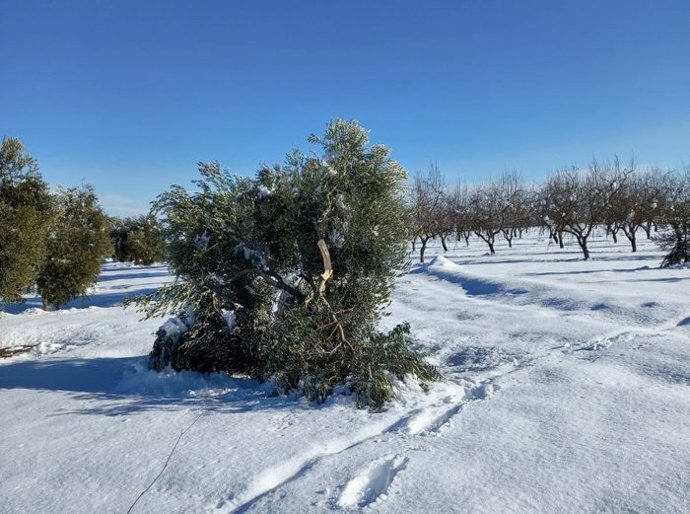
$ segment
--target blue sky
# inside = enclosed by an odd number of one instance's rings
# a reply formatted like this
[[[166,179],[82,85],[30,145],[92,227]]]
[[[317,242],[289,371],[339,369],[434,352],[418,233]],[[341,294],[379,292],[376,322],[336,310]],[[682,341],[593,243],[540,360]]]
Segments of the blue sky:
[[[336,117],[357,119],[370,130],[372,141],[392,147],[394,156],[411,172],[425,169],[431,160],[437,161],[449,180],[480,180],[511,167],[536,180],[562,165],[583,165],[593,156],[634,155],[639,162],[671,166],[690,162],[690,0],[614,0],[296,1],[110,1],[100,0],[66,1],[0,0],[0,135],[20,137],[39,162],[45,178],[54,185],[94,184],[107,210],[118,215],[147,210],[148,202],[172,183],[188,184],[195,177],[197,160],[218,160],[233,173],[252,175],[260,163],[280,161],[290,148],[310,149],[305,139]]]

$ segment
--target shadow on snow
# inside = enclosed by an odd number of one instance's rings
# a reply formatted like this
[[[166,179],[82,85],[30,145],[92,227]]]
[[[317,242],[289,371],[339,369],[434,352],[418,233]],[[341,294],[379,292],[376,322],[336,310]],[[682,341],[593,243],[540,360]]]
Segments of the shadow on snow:
[[[99,282],[105,282],[115,280],[128,280],[144,278],[162,278],[171,274],[166,265],[152,265],[154,266],[140,267],[128,267],[109,269],[103,270],[99,275],[96,281]],[[147,272],[136,272],[136,270],[140,270],[145,268]]]
[[[117,306],[127,299],[134,296],[148,294],[157,290],[161,284],[161,280],[139,283],[135,282],[140,279],[162,279],[171,275],[166,265],[143,266],[137,267],[130,266],[111,268],[107,265],[98,277],[95,283],[96,290],[89,294],[74,298],[60,309],[85,309],[91,307],[99,307],[103,308]],[[42,301],[40,296],[27,296],[22,302],[18,303],[0,305],[0,311],[11,314],[20,314],[30,309],[42,308]],[[125,284],[111,286],[98,286],[114,280],[122,280]],[[98,287],[102,287],[105,291],[99,291]]]
[[[175,410],[192,407],[222,413],[231,413],[270,409],[293,408],[303,404],[281,397],[271,396],[272,386],[268,384],[261,384],[252,379],[214,374],[207,375],[189,371],[179,372],[169,371],[160,373],[146,369],[146,356],[139,357],[85,358],[20,361],[0,365],[0,390],[22,389],[65,392],[74,400],[91,402],[88,406],[73,410],[58,410],[51,415],[78,414],[105,415],[111,416],[130,415],[146,411]]]
[[[140,295],[148,294],[154,292],[160,288],[156,287],[128,288],[128,287],[114,292],[112,289],[107,292],[99,293],[99,292],[75,298],[71,300],[59,310],[76,309],[86,309],[90,307],[97,307],[104,308],[118,306],[122,304],[126,299]],[[31,309],[42,309],[42,300],[39,296],[27,298],[22,303],[7,304],[2,307],[2,312],[10,314],[20,314]],[[144,286],[157,283],[152,283],[148,284],[141,284]]]

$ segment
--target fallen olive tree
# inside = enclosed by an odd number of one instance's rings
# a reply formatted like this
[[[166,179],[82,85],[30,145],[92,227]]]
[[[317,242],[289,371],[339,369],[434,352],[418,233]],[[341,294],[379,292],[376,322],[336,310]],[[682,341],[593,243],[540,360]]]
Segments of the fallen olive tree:
[[[313,400],[323,401],[341,383],[357,395],[358,403],[375,409],[394,397],[393,381],[413,374],[422,384],[440,377],[410,346],[409,325],[403,323],[385,334],[376,327],[390,296],[395,277],[407,262],[406,244],[409,239],[404,199],[406,174],[383,145],[368,145],[368,133],[355,122],[336,120],[329,125],[323,137],[311,136],[310,142],[323,148],[322,156],[306,156],[296,151],[288,155],[285,164],[261,169],[254,179],[230,176],[217,163],[199,164],[201,177],[192,193],[177,185],[159,197],[155,205],[166,232],[170,265],[178,277],[174,283],[137,300],[147,317],[177,314],[160,328],[150,359],[151,367],[242,374],[262,380],[274,379],[278,392],[298,390]]]

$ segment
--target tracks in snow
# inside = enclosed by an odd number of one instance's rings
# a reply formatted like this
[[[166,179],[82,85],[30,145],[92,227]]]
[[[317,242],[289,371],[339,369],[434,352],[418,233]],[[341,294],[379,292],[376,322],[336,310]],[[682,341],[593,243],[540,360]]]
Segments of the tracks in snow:
[[[381,421],[374,417],[355,434],[315,444],[308,450],[251,476],[241,490],[226,495],[214,506],[221,511],[243,512],[266,505],[260,502],[294,481],[309,483],[310,472],[315,468],[334,465],[340,473],[350,458],[327,461],[330,457],[347,453],[351,457],[362,458],[362,452],[353,451],[364,445],[376,442],[382,444],[373,454],[380,458],[348,471],[345,479],[326,488],[330,497],[328,506],[332,509],[365,509],[377,504],[396,492],[396,482],[408,467],[414,466],[413,446],[408,441],[440,436],[458,417],[469,402],[483,400],[493,395],[499,387],[494,383],[508,374],[533,367],[535,362],[573,352],[604,350],[614,343],[627,341],[631,334],[652,332],[639,324],[632,329],[613,331],[602,338],[592,339],[581,345],[551,347],[521,363],[513,359],[514,364],[498,358],[497,364],[477,369],[483,381],[474,384],[463,380],[439,394],[433,394],[397,419],[381,414]],[[602,304],[572,294],[566,289],[528,281],[504,284],[494,281],[471,280],[457,272],[451,265],[448,270],[436,274],[438,279],[454,282],[473,297],[471,301],[498,304],[504,309],[522,312],[535,307],[543,307],[542,313],[560,320],[558,314],[566,310],[570,318],[577,316],[590,323],[595,322],[604,328],[627,317],[610,308],[600,308]],[[612,316],[599,316],[602,311],[615,311]],[[332,477],[338,475],[331,470]]]
[[[307,451],[259,473],[250,478],[243,490],[237,494],[228,494],[215,503],[215,509],[224,512],[245,512],[263,498],[279,488],[299,479],[327,458],[347,452],[369,442],[380,442],[383,436],[390,438],[387,442],[394,446],[396,441],[412,438],[421,438],[438,435],[446,427],[452,424],[453,420],[469,402],[487,399],[499,388],[489,381],[477,384],[449,384],[443,394],[431,395],[428,402],[397,419],[392,420],[388,415],[379,421],[373,418],[355,434],[317,444]],[[362,509],[385,498],[396,476],[405,469],[410,459],[404,450],[367,464],[343,484],[337,485],[336,489],[341,490],[339,497],[331,500],[332,507],[352,509]]]
[[[645,309],[630,310],[628,302],[621,303],[618,298],[609,296],[603,291],[595,291],[595,297],[565,282],[555,283],[542,281],[535,278],[486,276],[471,273],[452,261],[441,256],[436,256],[430,263],[416,268],[410,274],[425,275],[432,280],[447,282],[462,290],[465,297],[473,302],[498,304],[504,307],[523,311],[538,308],[544,313],[559,315],[566,313],[571,317],[580,316],[587,320],[596,319],[600,322],[641,326],[656,324],[665,317],[664,308],[655,302],[648,302],[641,304]]]
[[[246,488],[236,496],[230,495],[227,499],[223,499],[218,503],[217,508],[240,512],[244,511],[260,498],[281,486],[293,481],[314,466],[319,460],[332,455],[336,455],[359,445],[385,432],[387,427],[385,422],[366,424],[361,430],[351,437],[332,440],[325,443],[316,445],[306,452],[257,474],[249,482]]]
[[[450,424],[452,420],[468,402],[488,398],[499,388],[491,382],[485,382],[478,385],[465,388],[461,394],[451,394],[430,405],[416,409],[398,421],[385,432],[405,435],[422,437],[438,434],[444,426]]]
[[[380,499],[385,499],[392,484],[398,473],[406,467],[410,458],[399,455],[394,455],[374,462],[368,465],[346,484],[341,494],[338,502],[339,506],[347,509],[368,507]]]

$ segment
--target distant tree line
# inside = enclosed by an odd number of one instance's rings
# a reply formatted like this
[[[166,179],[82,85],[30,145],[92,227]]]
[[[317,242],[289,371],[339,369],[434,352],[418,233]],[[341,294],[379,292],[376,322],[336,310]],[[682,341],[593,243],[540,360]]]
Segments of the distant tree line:
[[[445,252],[449,236],[468,245],[473,235],[486,244],[493,255],[497,238],[505,239],[509,247],[528,230],[539,229],[562,248],[568,236],[577,243],[585,260],[590,258],[589,240],[596,227],[603,227],[615,243],[623,236],[635,253],[640,233],[667,251],[662,266],[690,262],[690,166],[674,170],[654,168],[639,170],[634,162],[622,163],[618,158],[606,162],[592,161],[586,170],[571,168],[555,171],[540,184],[528,184],[515,172],[505,172],[500,177],[477,184],[459,184],[449,188],[438,165],[433,163],[426,172],[413,177],[409,188],[406,217],[414,250],[419,245],[420,262],[424,262],[428,241],[438,238]],[[34,288],[42,296],[45,308],[62,306],[73,297],[84,294],[97,276],[104,258],[110,256],[119,261],[147,265],[163,260],[166,254],[166,238],[160,223],[152,214],[121,218],[105,216],[92,186],[62,188],[51,194],[39,171],[37,163],[17,138],[4,138],[0,150],[0,302],[20,301],[24,293]]]
[[[526,184],[516,172],[507,172],[496,179],[473,185],[463,184],[448,187],[438,166],[433,163],[426,172],[415,176],[409,189],[408,202],[410,221],[413,228],[412,247],[420,246],[420,261],[424,262],[428,240],[439,238],[443,249],[447,252],[447,239],[452,236],[468,245],[472,234],[487,244],[490,253],[494,255],[496,238],[504,238],[510,248],[514,239],[530,229],[538,229],[548,233],[550,240],[564,248],[564,237],[570,237],[577,242],[585,260],[590,258],[589,239],[595,227],[604,227],[615,243],[622,234],[628,241],[632,252],[636,252],[639,233],[652,238],[668,252],[661,265],[665,266],[690,262],[690,166],[671,171],[654,168],[639,171],[634,162],[624,164],[618,158],[606,162],[592,161],[585,171],[574,168],[558,170],[540,184]]]
[[[164,258],[164,246],[161,232],[155,218],[149,216],[121,219],[108,217],[100,206],[94,188],[89,185],[71,188],[60,188],[52,194],[40,173],[37,162],[26,150],[21,141],[15,138],[4,138],[0,147],[0,304],[21,301],[24,294],[34,289],[41,295],[44,309],[61,307],[74,297],[85,294],[99,273],[104,258],[115,255],[119,260],[147,264]]]
[[[407,183],[407,175],[383,145],[369,145],[368,133],[356,122],[334,120],[323,135],[308,139],[320,148],[320,155],[289,154],[284,164],[261,168],[254,178],[231,176],[216,163],[199,163],[200,178],[191,192],[177,185],[158,197],[152,214],[126,218],[109,218],[103,211],[92,186],[62,189],[51,194],[34,161],[18,139],[5,138],[0,148],[0,302],[20,301],[27,291],[37,290],[46,308],[62,306],[73,297],[85,294],[96,278],[106,257],[146,265],[166,258],[177,280],[136,301],[147,316],[175,315],[159,329],[150,358],[151,367],[239,373],[261,380],[273,379],[278,391],[296,390],[320,402],[343,386],[356,393],[359,403],[376,409],[395,396],[395,381],[414,374],[423,384],[441,377],[415,350],[406,322],[384,333],[378,324],[389,301],[395,278],[409,259],[409,240],[423,262],[429,241],[438,238],[446,251],[449,238],[468,243],[474,235],[494,254],[497,239],[505,239],[509,247],[528,230],[539,230],[563,248],[565,238],[575,239],[585,259],[590,259],[589,240],[596,227],[604,227],[615,242],[622,234],[635,252],[640,231],[667,250],[663,266],[690,261],[690,169],[638,171],[634,163],[592,161],[587,170],[561,169],[539,184],[527,184],[514,171],[480,184],[448,186],[437,164]]]

